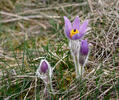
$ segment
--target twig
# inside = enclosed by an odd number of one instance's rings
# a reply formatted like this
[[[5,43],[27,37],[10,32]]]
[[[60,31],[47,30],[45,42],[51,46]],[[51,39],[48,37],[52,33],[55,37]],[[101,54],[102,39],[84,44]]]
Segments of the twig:
[[[89,6],[92,13],[93,13],[92,3],[91,0],[88,0]]]
[[[40,19],[48,18],[49,19],[62,18],[60,16],[56,16],[44,15],[34,15],[26,16],[22,16],[15,14],[5,12],[1,11],[0,14],[1,14],[9,16],[16,17],[18,18],[13,18],[5,20],[1,20],[0,23],[7,23],[16,21],[21,20],[27,20],[27,21],[29,20],[34,21],[30,19],[42,18]]]
[[[28,97],[29,92],[32,88],[32,86],[33,82],[32,82],[25,96],[23,100],[26,100],[27,95]]]
[[[54,9],[59,10],[59,8],[65,8],[75,6],[75,7],[78,6],[83,6],[87,4],[87,2],[82,2],[84,3],[80,3],[68,4],[64,3],[66,4],[61,4],[57,7],[52,6],[54,7],[42,8],[32,10],[28,10],[23,12],[18,13],[20,14],[24,14],[34,12],[46,11],[44,10],[48,11],[46,10],[53,10]]]
[[[19,76],[14,76],[14,78],[36,78],[38,76],[34,76],[22,75],[17,75]]]
[[[113,88],[113,85],[105,91],[99,96],[98,95],[98,99],[102,96],[103,96],[109,91]]]

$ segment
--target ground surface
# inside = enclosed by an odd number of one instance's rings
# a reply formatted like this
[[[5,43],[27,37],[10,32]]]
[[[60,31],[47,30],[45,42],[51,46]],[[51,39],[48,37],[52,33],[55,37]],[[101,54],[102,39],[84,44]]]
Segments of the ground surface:
[[[53,100],[88,100],[119,100],[119,1],[117,0],[46,0],[43,2],[39,0],[0,0],[0,100],[42,100],[43,98],[44,83],[39,79],[35,78],[35,72],[42,58],[46,58],[52,66],[56,66],[53,76],[53,86],[57,95],[50,94],[50,98]],[[64,23],[63,16],[67,16],[71,21],[77,16],[81,17],[80,18],[81,22],[86,19],[90,19],[89,27],[91,27],[90,33],[83,38],[88,38],[88,42],[92,44],[91,52],[89,58],[89,60],[85,68],[85,77],[81,80],[75,80],[75,71],[73,62],[68,45],[68,40],[64,34]]]

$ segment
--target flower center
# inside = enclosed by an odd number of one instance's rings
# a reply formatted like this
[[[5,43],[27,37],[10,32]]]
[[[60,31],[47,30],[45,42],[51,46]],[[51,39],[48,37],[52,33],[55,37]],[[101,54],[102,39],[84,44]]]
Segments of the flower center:
[[[70,32],[70,37],[73,38],[71,37],[78,33],[80,32],[76,29],[72,29]]]

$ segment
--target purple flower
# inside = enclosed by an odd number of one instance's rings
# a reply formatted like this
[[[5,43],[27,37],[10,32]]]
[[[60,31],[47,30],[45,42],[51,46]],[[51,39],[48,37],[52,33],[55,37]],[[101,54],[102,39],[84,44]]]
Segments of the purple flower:
[[[78,15],[73,22],[72,24],[69,19],[65,16],[64,15],[65,26],[65,30],[66,36],[70,39],[75,40],[80,39],[85,35],[87,27],[89,21],[87,20],[84,21],[82,25],[80,25],[80,21]]]
[[[53,93],[52,80],[53,68],[52,68],[47,60],[43,59],[44,60],[41,60],[40,64],[37,70],[36,71],[36,75],[43,80],[45,84],[45,87],[44,92],[46,96],[48,92],[46,88],[46,87],[51,88],[51,90]]]
[[[50,82],[49,78],[53,77],[52,76],[53,69],[52,68],[47,60],[43,59],[44,60],[41,60],[40,64],[37,70],[36,71],[36,75],[42,79],[46,84]]]
[[[41,72],[46,73],[48,69],[48,63],[47,65],[46,61],[44,61],[41,63],[40,70]]]
[[[83,55],[88,55],[89,50],[89,46],[87,40],[82,40],[81,42],[80,53]]]
[[[49,73],[50,78],[51,77],[53,69],[52,68],[47,60],[43,59],[44,60],[41,60],[40,64],[36,72],[36,76],[37,75],[40,77],[46,77]]]

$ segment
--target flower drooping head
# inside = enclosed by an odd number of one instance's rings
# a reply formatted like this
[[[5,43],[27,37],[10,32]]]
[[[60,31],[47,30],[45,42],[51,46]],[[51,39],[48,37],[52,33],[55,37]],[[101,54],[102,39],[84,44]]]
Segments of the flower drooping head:
[[[69,19],[65,16],[64,15],[65,27],[65,33],[67,37],[68,38],[72,40],[75,40],[80,39],[85,35],[87,27],[89,21],[87,20],[84,21],[82,25],[80,25],[80,21],[78,15],[74,20],[72,24]]]
[[[89,50],[89,46],[87,40],[82,40],[81,42],[80,53],[83,55],[88,55]]]

